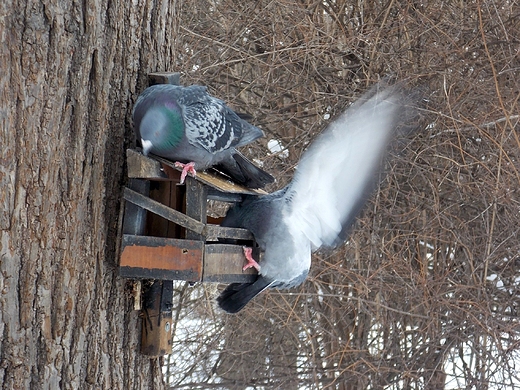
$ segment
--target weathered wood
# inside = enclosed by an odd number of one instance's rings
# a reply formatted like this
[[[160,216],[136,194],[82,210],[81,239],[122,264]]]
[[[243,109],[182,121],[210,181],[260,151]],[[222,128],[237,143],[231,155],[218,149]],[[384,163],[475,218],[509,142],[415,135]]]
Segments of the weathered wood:
[[[251,189],[235,183],[225,176],[214,170],[211,169],[207,171],[197,171],[196,180],[222,193],[256,195],[264,195],[268,193],[261,189]],[[174,162],[168,160],[154,155],[153,159],[158,161],[164,165],[168,166],[175,170],[182,171],[180,168],[175,167]],[[151,158],[141,154],[139,158]]]
[[[142,195],[125,187],[124,194],[124,199],[135,204],[164,218],[188,229],[200,235],[204,229],[204,224],[180,212]]]
[[[154,159],[144,155],[139,151],[132,149],[127,149],[126,154],[127,152],[128,178],[135,178],[153,180],[170,180],[178,182],[180,181],[181,170],[178,169],[171,165],[164,164]]]
[[[118,224],[118,235],[117,242],[121,244],[124,234],[142,235],[145,231],[147,218],[147,211],[129,202],[127,204],[123,198],[121,206]],[[145,196],[149,194],[150,188],[150,182],[145,180],[135,179],[130,179],[128,183],[128,187]],[[133,282],[132,288],[134,300],[134,310],[140,310],[142,301],[141,296],[141,281],[137,280]],[[116,252],[116,259],[120,258],[122,249],[121,245],[117,245]]]
[[[202,279],[205,282],[231,283],[238,282],[244,283],[255,281],[257,272],[253,267],[243,272],[242,268],[246,262],[243,250],[243,246],[219,244],[206,244],[205,249],[204,263]]]
[[[163,84],[180,85],[180,73],[178,72],[156,72],[154,73],[150,73],[148,74],[149,80],[149,84],[152,85],[159,84]]]
[[[242,194],[234,193],[227,193],[217,190],[213,188],[209,188],[208,193],[208,200],[214,200],[222,202],[227,202],[232,203],[239,202],[243,199],[243,195]]]
[[[202,234],[206,237],[206,240],[213,241],[219,238],[224,238],[240,240],[253,240],[253,236],[251,232],[247,229],[235,228],[224,227],[216,225],[211,225],[207,224],[204,229]]]
[[[146,210],[130,202],[121,209],[124,209],[123,222],[122,230],[123,234],[129,234],[142,235],[146,227]],[[150,182],[148,181],[136,179],[129,179],[128,188],[144,196],[148,196],[150,189]]]
[[[139,151],[132,149],[127,149],[128,178],[139,178],[153,180],[171,180],[179,182],[182,169],[175,167],[174,162],[155,155],[149,156],[145,156]],[[198,171],[196,179],[210,187],[210,193],[215,199],[219,198],[224,201],[240,201],[240,194],[249,195],[265,195],[266,191],[259,189],[252,189],[242,186],[231,181],[225,176],[214,170],[205,171]]]
[[[132,149],[127,149],[127,158],[128,176],[131,180],[133,178],[146,179],[165,180],[169,178],[161,168],[159,163],[151,159],[147,158],[141,158],[142,154]]]
[[[141,353],[148,356],[153,357],[162,356],[171,352],[172,348],[172,318],[173,284],[171,280],[162,281],[156,280],[145,284],[143,291],[143,308],[142,312],[143,316],[143,325],[141,343]]]
[[[202,280],[202,270],[204,251],[204,243],[200,241],[195,241],[191,240],[129,235],[123,235],[119,272],[122,277],[140,279],[183,280],[195,282]]]
[[[183,196],[181,190],[184,186],[177,186],[173,181],[152,181],[151,184],[150,198],[169,208],[182,213],[182,208]],[[163,217],[152,212],[148,212],[148,221],[146,235],[160,237],[181,238],[182,226]],[[179,204],[179,199],[181,203]]]
[[[211,239],[223,238],[227,238],[243,240],[249,240],[253,239],[252,234],[246,229],[222,227],[215,225],[207,225],[195,219],[152,199],[138,193],[126,187],[124,193],[124,199],[132,204],[156,214],[167,220],[184,227],[192,231],[197,234],[196,239],[207,237]],[[202,200],[206,192],[204,185],[195,184],[187,201],[187,210],[191,215],[204,220],[206,219],[206,202]]]
[[[126,204],[123,198],[120,209],[118,221],[117,239],[116,243],[121,243],[123,234],[132,234],[141,235],[145,232],[146,224],[146,217],[147,211],[131,203]],[[128,183],[128,187],[135,191],[144,195],[148,195],[149,193],[150,182],[137,179],[130,179]],[[116,245],[116,258],[119,259],[121,254],[121,245]]]
[[[190,229],[192,231],[186,231],[186,238],[202,240],[204,239],[203,233],[207,219],[207,199],[208,187],[198,180],[191,177],[186,177],[186,215],[198,221],[203,224],[204,228],[199,231],[197,231]]]
[[[124,235],[123,240],[121,260],[119,269],[122,277],[137,279],[177,280],[227,283],[240,282],[247,282],[255,280],[257,271],[252,268],[242,272],[242,268],[246,261],[242,245],[218,244],[205,244],[201,241],[172,239],[142,236]],[[257,260],[261,261],[260,255],[256,250],[254,256]]]

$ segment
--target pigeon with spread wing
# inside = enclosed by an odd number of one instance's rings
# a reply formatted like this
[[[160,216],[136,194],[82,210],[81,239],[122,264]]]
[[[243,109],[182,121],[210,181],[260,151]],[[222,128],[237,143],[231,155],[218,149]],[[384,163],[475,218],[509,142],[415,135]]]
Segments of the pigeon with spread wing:
[[[159,84],[147,88],[138,98],[133,110],[133,118],[136,136],[140,141],[145,155],[151,153],[175,161],[176,165],[183,168],[181,184],[188,173],[195,175],[197,170],[202,170],[213,167],[229,176],[235,181],[251,188],[260,188],[275,180],[272,176],[255,165],[235,149],[250,143],[263,136],[263,131],[242,119],[222,101],[208,94],[205,87],[194,85],[186,87],[167,84]]]
[[[404,95],[400,87],[378,84],[331,123],[304,153],[298,165],[292,182],[284,188],[271,194],[260,196],[248,196],[229,210],[223,222],[223,226],[250,229],[264,255],[259,265],[252,257],[250,248],[243,248],[248,262],[244,268],[255,267],[259,270],[258,278],[253,283],[235,283],[228,286],[217,299],[220,308],[230,313],[237,313],[253,298],[267,288],[289,288],[299,285],[306,279],[311,263],[311,253],[321,247],[334,247],[346,240],[348,232],[360,210],[378,183],[381,164],[390,143],[413,110],[408,104],[411,98]]]

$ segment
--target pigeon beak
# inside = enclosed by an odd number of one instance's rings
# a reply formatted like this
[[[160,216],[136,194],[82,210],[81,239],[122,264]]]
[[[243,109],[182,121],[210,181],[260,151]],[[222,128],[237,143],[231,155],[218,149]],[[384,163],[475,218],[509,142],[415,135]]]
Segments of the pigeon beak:
[[[151,141],[143,139],[141,139],[142,149],[143,147],[143,153],[145,156],[148,155],[152,147],[153,146]]]

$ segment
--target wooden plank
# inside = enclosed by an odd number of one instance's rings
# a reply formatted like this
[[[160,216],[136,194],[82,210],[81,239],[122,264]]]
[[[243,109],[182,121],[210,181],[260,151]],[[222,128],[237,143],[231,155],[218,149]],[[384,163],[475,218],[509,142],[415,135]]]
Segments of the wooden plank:
[[[225,176],[214,170],[210,170],[206,171],[197,171],[196,180],[224,193],[258,195],[267,195],[266,191],[259,189],[251,189],[235,183]],[[176,168],[173,162],[163,158],[154,155],[152,158],[176,170],[183,171],[179,168]],[[141,155],[143,158],[149,158],[145,156]]]
[[[144,234],[146,225],[147,214],[145,210],[130,202],[125,202],[124,207],[124,213],[122,230],[124,234],[131,234],[140,235]],[[127,185],[130,189],[144,196],[148,196],[150,191],[150,181],[135,179],[130,179]]]
[[[208,223],[203,231],[203,234],[208,240],[212,241],[218,238],[224,238],[240,240],[253,240],[253,234],[248,230],[239,228],[235,228],[223,227],[216,225],[209,225]]]
[[[127,154],[128,178],[154,179],[161,180],[167,179],[166,173],[162,171],[160,163],[149,158],[141,158],[145,156],[135,150],[131,149],[127,149]]]
[[[205,225],[207,220],[207,199],[208,187],[202,183],[191,177],[186,177],[186,215],[196,220]],[[200,240],[204,240],[203,232],[204,228],[201,232],[190,231],[186,231],[186,238],[191,239]]]
[[[216,188],[210,187],[208,191],[208,200],[213,200],[221,202],[233,203],[237,203],[242,201],[243,199],[243,194],[235,193],[225,193],[215,189]]]
[[[180,181],[180,171],[174,167],[162,163],[149,157],[145,156],[139,151],[132,149],[127,149],[127,155],[128,177],[132,178],[154,180],[170,180],[178,182]]]
[[[118,232],[117,241],[116,258],[120,258],[121,250],[122,234],[145,234],[146,218],[147,211],[129,202],[126,202],[123,198],[121,206],[118,224]],[[132,189],[144,195],[149,194],[149,183],[150,182],[136,179],[130,179],[128,185]]]
[[[146,233],[141,235],[168,238],[168,229],[169,225],[178,226],[161,216],[143,209],[142,210],[148,214]],[[169,201],[170,181],[152,181],[150,187],[149,198],[171,208]]]
[[[122,248],[122,240],[124,234],[142,234],[145,232],[146,222],[146,216],[147,212],[143,209],[123,199],[122,201],[119,220],[116,255],[116,259],[120,259]],[[148,181],[136,179],[130,179],[128,185],[132,189],[144,195],[149,193],[150,182]],[[141,281],[136,279],[133,283],[134,310],[141,310]]]
[[[197,171],[197,175],[196,178],[201,182],[211,187],[218,190],[223,193],[229,193],[257,195],[265,195],[268,193],[263,190],[259,189],[251,189],[243,186],[234,182],[230,179],[223,175],[213,170],[209,171]]]
[[[186,187],[181,185],[177,185],[173,188],[175,188],[175,199],[176,203],[171,205],[173,206],[172,207],[179,211],[183,213],[185,213],[185,196],[186,190],[185,192]],[[185,237],[185,233],[186,229],[181,227],[182,226],[177,225],[176,234],[176,238],[181,238]]]
[[[162,84],[180,85],[180,73],[178,72],[153,72],[155,73],[150,73],[148,74],[149,80],[149,85]]]
[[[168,180],[179,181],[182,169],[175,167],[175,163],[171,161],[155,155],[149,156],[145,156],[140,152],[133,149],[127,149],[128,178],[140,178],[154,180]],[[198,171],[195,179],[209,186],[218,192],[212,194],[212,196],[225,196],[225,194],[233,194],[264,195],[268,193],[260,189],[251,189],[235,183],[225,176],[214,170]]]
[[[173,285],[172,281],[156,281],[144,282],[143,295],[141,346],[141,353],[148,356],[155,357],[171,353],[172,349],[172,328],[173,320],[172,316],[173,296]]]
[[[142,208],[152,212],[168,220],[195,232],[197,236],[188,238],[195,239],[204,236],[214,239],[219,238],[226,238],[246,240],[252,240],[252,234],[246,229],[222,227],[214,225],[207,225],[180,212],[142,195],[125,187],[124,194],[124,199]],[[188,197],[187,208],[190,207],[190,212],[199,218],[204,219],[201,215],[205,212],[205,205],[200,196],[204,194],[198,189],[194,189],[192,194]],[[199,195],[193,196],[195,194]]]
[[[154,181],[151,182],[149,198],[150,198],[172,209],[182,212],[182,206],[179,210],[177,200],[177,190],[182,186],[177,186],[173,181]],[[170,221],[154,213],[149,212],[148,215],[148,222],[146,233],[145,235],[158,237],[181,238],[181,233],[182,227],[178,224]]]
[[[200,235],[204,229],[205,225],[202,223],[180,212],[151,199],[127,188],[125,188],[123,193],[124,199],[135,204],[164,218],[196,233]]]
[[[243,246],[222,244],[205,244],[205,251],[202,281],[207,282],[232,283],[246,283],[256,280],[257,271],[252,268],[242,272],[242,267],[247,263],[243,252]]]
[[[122,250],[120,261],[120,275],[124,277],[138,279],[144,279],[148,278],[166,280],[173,280],[200,281],[202,278],[202,271],[204,243],[199,241],[154,237],[127,235],[123,235]]]

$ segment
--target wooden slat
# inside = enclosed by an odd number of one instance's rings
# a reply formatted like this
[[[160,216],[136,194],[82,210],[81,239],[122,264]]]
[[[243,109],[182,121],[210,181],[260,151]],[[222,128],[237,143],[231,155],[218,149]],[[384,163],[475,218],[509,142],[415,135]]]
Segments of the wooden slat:
[[[132,149],[127,149],[127,156],[128,176],[129,178],[144,179],[162,181],[169,180],[179,182],[180,180],[181,170],[169,165],[164,164],[152,158],[145,156],[139,151]]]
[[[128,188],[124,188],[124,199],[158,215],[168,220],[195,232],[201,234],[205,226],[204,224],[176,210],[170,208],[158,202],[148,198]]]
[[[124,208],[123,226],[122,227],[123,234],[135,234],[140,235],[144,234],[146,223],[147,211],[131,203],[125,203]],[[127,185],[132,190],[144,196],[148,196],[150,191],[150,181],[135,179],[130,179]]]
[[[139,234],[149,236],[173,238],[181,238],[181,231],[183,228],[178,224],[170,221],[160,216],[142,209],[137,206],[133,206],[140,209],[147,214],[147,225],[146,234]],[[148,197],[153,200],[158,202],[172,209],[182,212],[182,207],[178,207],[178,201],[177,196],[180,186],[175,185],[175,183],[171,181],[156,181],[151,182],[150,191]]]
[[[253,234],[248,230],[239,228],[235,228],[223,227],[215,225],[206,225],[206,226],[202,234],[209,239],[224,238],[242,240],[253,240]]]
[[[242,268],[246,262],[243,250],[243,246],[219,244],[205,244],[205,250],[204,263],[202,281],[207,282],[232,283],[236,282],[243,283],[255,281],[257,272],[254,267],[242,272]]]
[[[141,341],[141,353],[148,356],[161,356],[171,353],[172,349],[172,317],[173,281],[156,281],[145,283],[143,290],[142,324]]]
[[[176,280],[199,281],[202,279],[202,271],[204,244],[202,241],[185,240],[145,236],[123,235],[120,263],[120,275],[129,278],[144,279],[149,278],[165,280]]]
[[[268,193],[260,189],[251,189],[235,183],[228,178],[214,170],[209,171],[197,171],[196,180],[209,186],[223,193],[241,194],[258,195],[264,195]],[[179,168],[175,167],[174,162],[168,160],[154,155],[152,158],[176,170],[183,171]],[[144,159],[149,157],[141,155]]]
[[[208,187],[194,178],[188,176],[186,179],[186,215],[205,225],[207,220],[207,199]],[[186,238],[198,240],[203,240],[202,231],[197,232],[193,231],[186,231]]]
[[[257,272],[252,268],[242,272],[242,268],[246,261],[243,252],[243,246],[239,245],[219,244],[205,244],[200,241],[171,239],[154,237],[124,235],[120,267],[120,276],[137,279],[180,280],[228,283],[239,282],[243,283],[255,281]],[[261,261],[260,253],[255,251],[254,256],[256,260]]]
[[[213,238],[229,238],[234,239],[249,240],[254,239],[252,235],[247,229],[222,227],[214,225],[206,225],[176,210],[170,208],[160,203],[142,195],[125,187],[124,192],[124,199],[136,205],[154,213],[168,220],[186,228],[200,235]]]
[[[140,178],[154,180],[168,180],[179,181],[182,169],[175,167],[174,162],[155,155],[149,156],[145,156],[141,153],[133,149],[127,149],[128,178]],[[263,190],[259,189],[251,189],[233,182],[230,179],[214,170],[207,171],[197,171],[196,180],[207,185],[218,192],[221,196],[225,197],[225,194],[235,194],[264,195],[268,193]]]
[[[120,210],[118,224],[117,242],[121,244],[123,234],[144,234],[146,223],[147,211],[126,201],[123,199]],[[127,185],[134,190],[142,194],[147,195],[149,192],[150,183],[151,182],[137,179],[130,179]],[[116,258],[119,259],[121,251],[121,245],[117,245],[116,252]]]
[[[243,199],[243,194],[235,193],[225,193],[210,187],[208,193],[208,200],[213,200],[221,202],[234,203],[241,202]]]
[[[127,154],[128,178],[144,179],[165,180],[169,179],[167,175],[162,168],[160,163],[152,159],[147,158],[137,151],[132,149],[127,149]]]
[[[159,84],[163,84],[180,85],[180,73],[178,72],[153,72],[155,73],[150,73],[148,74],[149,80],[149,84],[152,85]]]

